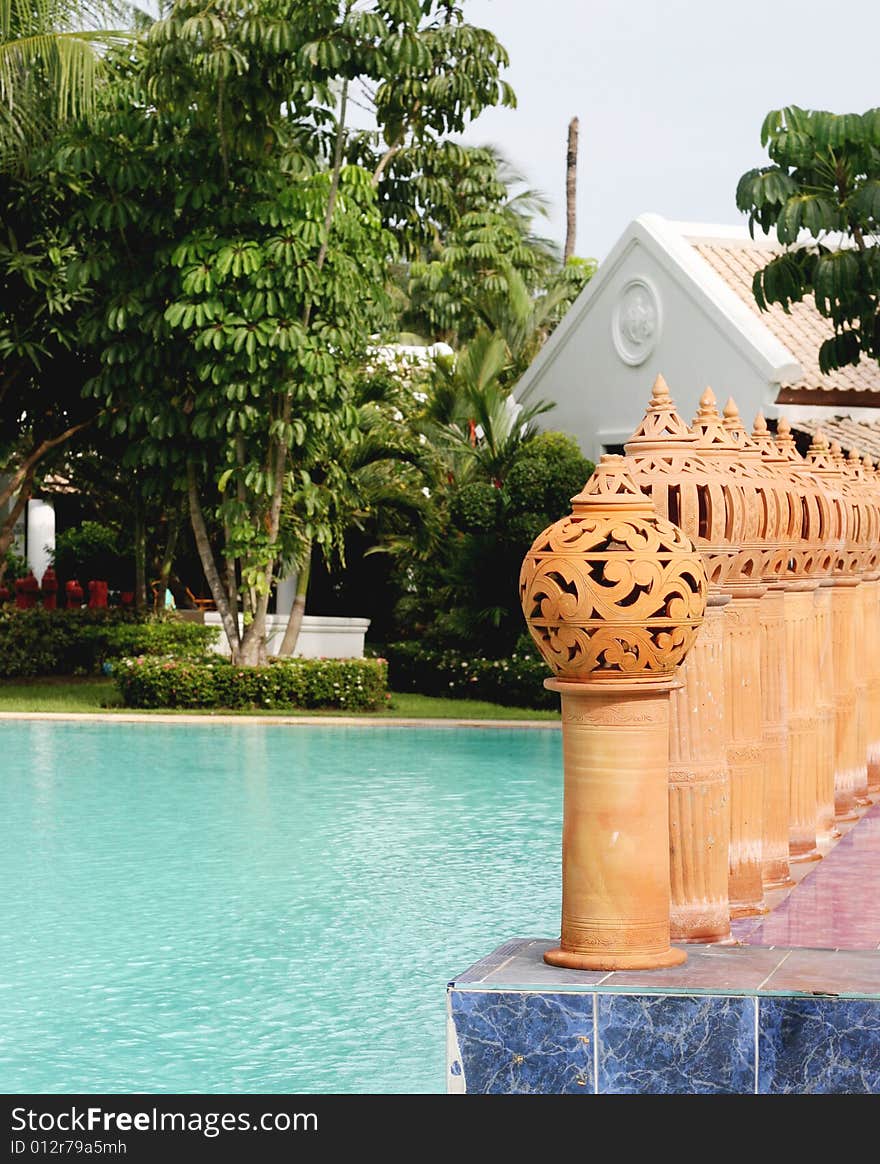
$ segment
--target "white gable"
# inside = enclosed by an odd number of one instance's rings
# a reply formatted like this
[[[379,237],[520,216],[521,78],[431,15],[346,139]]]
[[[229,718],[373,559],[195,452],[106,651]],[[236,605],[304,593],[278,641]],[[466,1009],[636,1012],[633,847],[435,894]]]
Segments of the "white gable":
[[[605,448],[625,443],[642,419],[656,374],[664,375],[681,415],[689,422],[696,413],[699,397],[708,385],[722,405],[732,395],[748,428],[759,409],[770,419],[780,413],[774,402],[780,383],[798,380],[804,373],[794,356],[694,250],[689,239],[750,242],[745,228],[672,223],[654,214],[645,214],[632,222],[515,388],[517,399],[554,400],[556,407],[542,417],[543,426],[574,434],[586,455],[595,460]]]

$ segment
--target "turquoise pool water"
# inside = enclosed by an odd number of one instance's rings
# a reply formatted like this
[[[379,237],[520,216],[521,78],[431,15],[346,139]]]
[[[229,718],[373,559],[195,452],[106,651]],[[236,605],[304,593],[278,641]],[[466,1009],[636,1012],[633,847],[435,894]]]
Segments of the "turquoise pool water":
[[[559,934],[562,788],[561,737],[558,730],[191,724],[58,723],[10,721],[0,724],[0,817],[5,831],[0,853],[0,1093],[428,1093],[445,1091],[445,988],[448,980],[510,937]]]

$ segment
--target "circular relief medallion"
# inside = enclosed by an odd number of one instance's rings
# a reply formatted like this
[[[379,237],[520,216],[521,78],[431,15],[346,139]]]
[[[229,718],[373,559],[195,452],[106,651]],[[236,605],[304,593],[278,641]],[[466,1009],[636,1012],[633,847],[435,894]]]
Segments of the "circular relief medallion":
[[[659,338],[661,326],[661,317],[659,297],[654,287],[644,277],[628,280],[620,293],[612,318],[612,338],[617,353],[624,362],[633,366],[641,365],[654,349]]]

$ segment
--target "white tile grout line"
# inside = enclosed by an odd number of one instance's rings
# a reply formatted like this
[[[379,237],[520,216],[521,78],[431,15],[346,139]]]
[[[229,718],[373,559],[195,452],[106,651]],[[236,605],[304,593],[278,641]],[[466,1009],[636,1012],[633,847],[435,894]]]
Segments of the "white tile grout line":
[[[598,994],[594,991],[592,995],[593,1001],[593,1058],[594,1080],[594,1094],[599,1094],[598,1083],[598,1018],[597,1014],[598,1006]]]
[[[794,950],[788,949],[785,954],[779,962],[758,985],[755,989],[759,991],[764,987],[769,980],[780,968],[791,954]]]
[[[754,1076],[754,1093],[758,1095],[759,1083],[759,1014],[760,1000],[757,995],[754,998],[755,1007],[754,1016],[755,1061]]]

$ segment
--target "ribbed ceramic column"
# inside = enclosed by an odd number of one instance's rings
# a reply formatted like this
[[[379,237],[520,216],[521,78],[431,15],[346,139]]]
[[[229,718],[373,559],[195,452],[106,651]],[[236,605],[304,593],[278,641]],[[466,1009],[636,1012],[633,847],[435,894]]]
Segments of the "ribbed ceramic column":
[[[762,652],[762,685],[765,705],[764,736],[765,747],[773,758],[769,768],[776,773],[775,778],[765,782],[765,849],[764,876],[767,887],[780,887],[792,884],[790,873],[791,729],[790,671],[787,620],[786,593],[798,578],[804,538],[805,505],[802,488],[792,473],[789,458],[773,439],[763,415],[760,411],[754,421],[752,438],[760,451],[765,467],[779,482],[782,493],[782,519],[776,549],[768,560],[768,593],[762,601],[762,624],[764,632],[764,648]]]
[[[672,940],[712,943],[731,939],[728,879],[728,858],[730,827],[729,779],[724,742],[724,701],[723,612],[730,597],[710,591],[702,629],[681,670],[682,686],[672,691],[669,772],[669,808],[671,895],[670,923]]]
[[[861,760],[858,750],[858,713],[854,679],[855,651],[854,635],[857,604],[855,591],[860,578],[853,568],[851,553],[855,517],[853,504],[844,487],[844,472],[839,447],[830,446],[821,430],[816,430],[805,460],[813,473],[820,478],[830,496],[832,517],[831,542],[834,547],[830,607],[835,716],[833,758],[836,820],[843,821],[858,819],[856,789],[859,779]]]
[[[723,637],[726,754],[730,784],[730,827],[728,888],[731,918],[766,912],[763,887],[763,787],[760,655],[754,650],[760,636],[759,602],[766,589],[763,579],[763,549],[760,540],[757,498],[764,484],[724,427],[710,388],[702,395],[698,412],[690,428],[698,436],[695,448],[699,456],[718,469],[731,530],[739,523],[731,543],[736,550],[724,583],[733,600],[724,608]]]
[[[670,944],[670,878],[668,812],[669,691],[677,684],[676,670],[692,646],[702,621],[708,587],[704,567],[691,542],[678,527],[659,517],[626,472],[622,456],[604,456],[570,513],[538,536],[524,560],[520,580],[522,606],[531,635],[555,676],[545,686],[561,694],[564,777],[562,864],[562,921],[559,947],[544,953],[549,964],[581,969],[657,968],[686,961],[685,951]]]
[[[625,446],[628,471],[639,488],[650,497],[656,511],[682,528],[696,546],[711,581],[703,628],[680,670],[682,686],[673,690],[670,699],[669,812],[671,897],[670,930],[673,941],[717,942],[731,940],[728,888],[729,788],[724,733],[724,672],[722,626],[723,608],[730,599],[723,591],[723,576],[734,551],[723,541],[726,511],[718,471],[701,461],[694,451],[695,437],[676,410],[664,378],[658,375],[644,419]]]
[[[818,725],[815,752],[817,770],[816,779],[816,843],[826,844],[842,835],[836,825],[835,798],[835,696],[832,639],[831,599],[834,581],[828,577],[821,579],[818,587],[814,592],[814,617],[817,663],[816,682],[812,698]]]
[[[850,544],[850,557],[848,568],[857,572],[859,581],[854,600],[852,646],[852,672],[855,707],[856,739],[854,746],[855,770],[854,794],[857,806],[866,807],[872,803],[869,793],[867,761],[868,743],[868,676],[869,663],[865,655],[869,648],[869,627],[870,615],[866,602],[866,578],[874,564],[876,539],[873,502],[863,470],[860,456],[853,450],[845,463],[844,493],[851,499],[855,519],[854,536]]]
[[[874,529],[872,554],[864,579],[864,599],[866,638],[865,662],[868,678],[866,702],[866,745],[868,795],[874,800],[880,797],[880,482],[873,460],[866,455],[863,459],[863,470],[866,487],[872,500],[874,511]]]
[[[742,424],[736,404],[731,398],[724,407],[724,426],[745,457],[766,480],[767,487],[760,496],[763,519],[757,533],[765,548],[762,558],[762,575],[766,588],[759,604],[761,749],[763,796],[762,847],[762,877],[765,888],[790,887],[788,819],[789,803],[788,742],[784,604],[783,586],[790,573],[789,564],[793,549],[796,514],[788,472],[783,476],[779,470],[783,462],[773,443],[762,414],[756,418],[754,432],[750,437]]]
[[[821,582],[830,579],[832,550],[824,544],[830,525],[830,497],[797,450],[785,417],[778,421],[776,445],[789,464],[791,476],[800,494],[802,513],[801,543],[793,554],[793,568],[784,597],[786,628],[786,669],[789,699],[789,838],[790,860],[796,862],[821,859],[817,843],[822,799],[829,780],[833,789],[830,759],[830,735],[833,731],[833,700],[831,696],[831,668],[822,665],[822,651],[829,648],[830,636],[820,630],[823,598],[819,594]],[[823,720],[823,691],[826,698]]]

